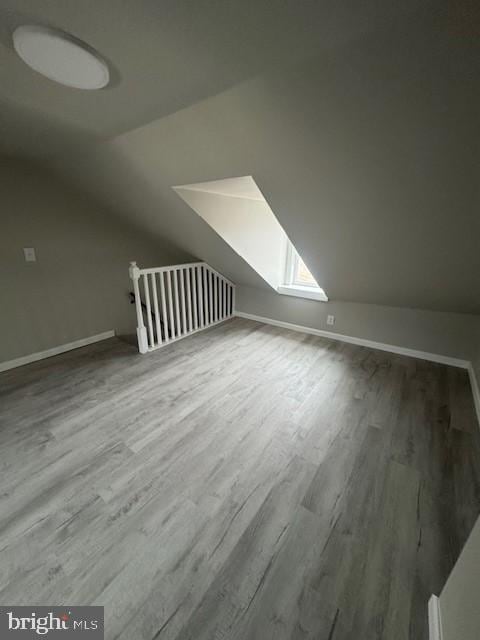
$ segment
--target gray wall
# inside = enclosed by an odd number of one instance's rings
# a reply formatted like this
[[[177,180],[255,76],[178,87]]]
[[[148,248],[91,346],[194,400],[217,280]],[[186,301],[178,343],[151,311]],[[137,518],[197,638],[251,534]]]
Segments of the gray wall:
[[[129,261],[136,260],[140,266],[154,266],[188,260],[188,256],[164,245],[110,215],[93,202],[33,165],[9,160],[1,160],[0,165],[1,220],[0,249],[0,361],[9,360],[113,329],[118,333],[131,332],[135,325],[134,307],[130,305],[127,294],[131,288],[128,272]],[[37,263],[25,263],[22,247],[35,247],[37,254]]]
[[[478,181],[480,126],[480,84],[471,81],[480,75],[480,56],[471,39],[452,38],[449,12],[437,12],[438,21],[429,15],[423,23],[409,20],[392,28],[383,28],[329,56],[319,54],[290,66],[283,66],[208,99],[98,145],[84,155],[72,154],[57,159],[58,170],[132,221],[195,254],[238,283],[256,288],[260,280],[173,191],[171,186],[252,175],[284,229],[317,280],[332,300],[467,313],[480,313],[480,228]]]
[[[472,358],[472,362],[473,368],[475,374],[476,382],[476,393],[475,400],[478,418],[480,423],[480,316],[477,321],[477,333],[474,351]]]
[[[2,195],[0,249],[0,292],[2,303],[0,318],[0,361],[8,360],[112,329],[120,333],[132,331],[135,325],[133,307],[128,303],[127,293],[131,288],[127,271],[129,260],[137,260],[140,266],[151,266],[191,260],[190,256],[130,226],[128,222],[110,214],[96,203],[32,164],[2,160],[0,164],[0,185]],[[237,308],[245,312],[311,327],[331,330],[353,336],[475,361],[477,377],[480,381],[480,317],[466,314],[443,313],[338,301],[323,303],[281,296],[261,288],[238,286],[237,291]],[[37,263],[25,263],[22,249],[26,246],[34,246],[37,252]],[[336,315],[336,323],[333,328],[326,326],[327,312]]]
[[[461,314],[336,301],[324,303],[270,293],[262,289],[241,286],[237,288],[236,306],[238,311],[323,330],[328,330],[351,336],[452,357],[471,360],[473,356],[473,347],[478,333],[479,317],[468,314]],[[332,328],[326,324],[326,314],[335,314],[335,324]]]
[[[473,366],[476,374],[477,382],[480,386],[480,318],[478,318],[477,338],[476,343],[476,347],[473,358]]]

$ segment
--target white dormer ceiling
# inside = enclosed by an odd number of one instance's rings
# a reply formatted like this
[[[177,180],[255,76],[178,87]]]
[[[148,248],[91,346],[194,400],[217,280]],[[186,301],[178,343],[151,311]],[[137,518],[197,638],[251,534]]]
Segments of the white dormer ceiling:
[[[307,290],[296,279],[296,265],[300,257],[251,175],[221,180],[173,187],[175,192],[275,291],[280,294],[302,296],[324,301],[329,300],[310,272]]]
[[[238,177],[184,185],[180,187],[175,187],[176,191],[181,190],[199,191],[207,193],[216,194],[222,196],[238,198],[262,202],[266,202],[264,197],[254,180],[251,176]]]
[[[243,259],[275,290],[282,284],[285,267],[286,250],[288,239],[251,175],[221,180],[174,187],[175,192]]]
[[[202,183],[230,177],[253,175],[281,225],[331,299],[471,313],[480,313],[480,197],[478,188],[480,122],[480,39],[472,34],[474,4],[466,12],[462,0],[455,3],[305,3],[310,8],[298,11],[298,2],[287,2],[281,18],[268,20],[272,2],[233,3],[239,22],[222,10],[222,31],[212,27],[209,63],[201,69],[202,34],[196,28],[214,17],[205,2],[205,14],[187,13],[199,3],[124,3],[118,16],[107,10],[109,2],[76,3],[69,1],[42,3],[6,0],[3,4],[28,16],[47,11],[46,19],[62,16],[66,21],[56,25],[86,40],[109,58],[107,43],[136,43],[132,63],[138,62],[161,27],[177,16],[168,46],[176,62],[161,56],[136,79],[127,73],[114,92],[87,106],[73,94],[53,95],[50,90],[19,75],[9,52],[0,68],[0,89],[5,102],[1,142],[18,152],[54,151],[55,131],[68,131],[79,144],[51,158],[50,167],[153,235],[162,236],[197,258],[206,260],[239,284],[264,287],[264,281],[204,223],[171,189],[171,185]],[[184,53],[194,69],[182,78],[176,57]],[[242,26],[233,51],[227,41],[238,25]],[[156,74],[171,71],[174,77],[163,83]],[[188,16],[189,28],[182,33],[180,15]],[[127,71],[131,48],[120,54]],[[247,49],[255,41],[254,56],[243,52],[242,36]],[[256,35],[244,27],[245,21],[261,30]],[[189,49],[182,34],[191,36]],[[148,80],[155,86],[143,92]],[[97,137],[114,136],[100,143]]]

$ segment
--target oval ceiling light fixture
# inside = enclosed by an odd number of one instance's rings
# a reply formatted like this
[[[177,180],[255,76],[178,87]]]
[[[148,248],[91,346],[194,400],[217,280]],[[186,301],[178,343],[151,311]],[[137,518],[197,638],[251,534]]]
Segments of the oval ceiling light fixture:
[[[109,83],[109,70],[106,63],[89,45],[66,33],[46,27],[34,25],[21,25],[13,33],[13,42],[15,50],[22,60],[34,70],[52,80],[69,87],[87,90],[101,89]]]

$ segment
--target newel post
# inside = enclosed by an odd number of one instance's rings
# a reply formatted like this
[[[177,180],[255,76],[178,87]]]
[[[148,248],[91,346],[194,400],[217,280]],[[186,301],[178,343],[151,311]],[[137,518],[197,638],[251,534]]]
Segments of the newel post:
[[[135,262],[130,262],[129,275],[133,282],[137,320],[137,336],[139,352],[143,354],[147,352],[148,350],[147,332],[144,324],[139,285],[140,270]]]

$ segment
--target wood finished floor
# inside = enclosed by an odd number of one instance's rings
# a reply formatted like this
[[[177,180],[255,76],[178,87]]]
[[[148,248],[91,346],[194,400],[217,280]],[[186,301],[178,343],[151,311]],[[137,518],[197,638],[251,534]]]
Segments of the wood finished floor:
[[[480,510],[480,437],[466,371],[235,319],[144,357],[130,345],[115,338],[0,375],[0,604],[104,604],[107,638],[127,640],[375,640],[426,640],[428,596],[439,592]]]

